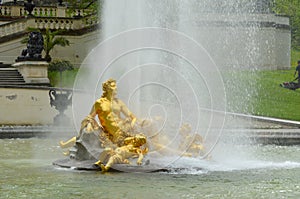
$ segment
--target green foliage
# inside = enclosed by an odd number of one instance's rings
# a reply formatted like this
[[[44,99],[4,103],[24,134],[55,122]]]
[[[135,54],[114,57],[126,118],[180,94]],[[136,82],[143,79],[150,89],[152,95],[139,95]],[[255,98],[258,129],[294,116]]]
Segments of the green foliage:
[[[300,93],[300,89],[294,91],[278,86],[284,82],[289,82],[295,79],[293,75],[295,69],[294,67],[289,70],[276,70],[254,71],[237,71],[232,74],[226,74],[225,81],[225,85],[227,96],[227,110],[231,112],[239,112],[256,115],[300,121],[300,105],[299,101]]]
[[[51,86],[57,87],[61,86],[64,88],[72,88],[78,71],[78,69],[74,69],[72,70],[67,70],[63,72],[62,71],[62,76],[60,76],[60,72],[55,70],[53,71],[48,71],[48,77],[50,81]]]
[[[48,69],[48,77],[52,86],[56,86],[56,87],[60,86],[65,87],[72,87],[77,73],[77,69],[74,69],[74,67],[69,61],[65,60],[55,60],[51,62],[50,63]]]
[[[255,105],[256,103],[255,112],[259,115],[268,116],[287,119],[296,120],[300,121],[300,111],[298,111],[300,108],[299,98],[300,96],[300,89],[294,91],[280,87],[279,84],[283,82],[291,81],[294,79],[293,75],[295,70],[291,69],[292,70],[264,71],[260,71],[258,77],[258,95],[255,99]]]
[[[77,9],[88,9],[92,12],[89,14],[94,14],[98,13],[100,9],[99,10],[101,4],[101,0],[80,0],[82,1],[74,0],[69,0],[65,1],[68,2],[70,10],[73,12],[74,11]]]
[[[48,29],[46,29],[44,36],[44,45],[45,55],[45,59],[51,61],[51,58],[50,53],[53,48],[57,45],[62,46],[62,47],[69,46],[70,44],[69,40],[63,37],[58,37],[56,36],[62,32],[61,30],[53,31],[53,32]]]
[[[300,60],[300,51],[298,50],[291,50],[291,65],[293,69],[294,67],[294,70],[297,65],[298,60]]]
[[[292,35],[292,47],[295,49],[300,50],[300,1],[298,0],[273,0],[273,6],[272,8],[273,10],[276,14],[285,15],[289,16],[290,20],[291,31]]]
[[[55,60],[51,62],[50,63],[48,69],[50,71],[60,71],[73,70],[74,68],[74,67],[69,61],[65,60]]]

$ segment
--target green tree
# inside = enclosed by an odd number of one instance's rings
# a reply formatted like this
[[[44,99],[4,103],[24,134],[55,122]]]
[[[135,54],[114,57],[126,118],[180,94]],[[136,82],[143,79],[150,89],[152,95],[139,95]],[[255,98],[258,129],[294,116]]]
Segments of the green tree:
[[[300,50],[300,1],[298,0],[273,0],[272,5],[272,9],[275,13],[276,14],[285,15],[289,17],[290,19],[291,32],[292,42],[292,48],[298,50]]]
[[[74,0],[67,0],[67,1],[70,5],[70,7],[83,8],[94,8],[98,7],[99,1],[100,0],[80,0],[82,1]]]
[[[58,85],[61,87],[65,86],[69,86],[73,84],[77,72],[74,68],[70,61],[64,60],[53,60],[49,65],[48,69],[48,73],[50,81],[52,86],[56,86]],[[64,71],[64,76],[63,74]]]
[[[92,14],[97,15],[97,14],[101,8],[100,9],[100,5],[104,4],[101,2],[104,0],[80,0],[82,1],[74,0],[68,0],[65,2],[68,2],[69,6],[68,6],[71,11],[75,11],[77,9],[88,9],[92,12],[88,14]]]
[[[51,32],[49,29],[46,29],[44,36],[44,42],[45,58],[49,63],[51,60],[50,52],[52,51],[54,47],[58,45],[59,46],[65,47],[70,45],[70,41],[63,37],[58,37],[56,36],[62,32],[60,30]]]
[[[71,63],[70,61],[64,60],[53,60],[49,65],[48,70],[51,71],[60,71],[58,72],[62,71],[61,72],[68,70],[73,70],[74,68],[74,67]]]

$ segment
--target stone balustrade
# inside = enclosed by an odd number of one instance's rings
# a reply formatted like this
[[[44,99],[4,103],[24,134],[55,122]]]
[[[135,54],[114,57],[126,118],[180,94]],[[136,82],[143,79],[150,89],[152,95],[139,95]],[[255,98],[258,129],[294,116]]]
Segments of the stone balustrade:
[[[12,11],[11,10],[12,7],[10,6],[2,6],[1,4],[0,9],[0,16],[11,16]]]
[[[60,18],[42,17],[38,17],[34,18],[34,20],[31,26],[29,27],[32,27],[40,29],[44,29],[59,30],[57,29],[66,30],[76,30],[84,28],[98,23],[98,20],[92,20],[95,18],[90,17],[86,16],[88,17],[78,18]]]
[[[27,21],[25,19],[21,19],[10,23],[0,25],[0,37],[2,37],[13,34],[24,31],[28,26],[27,25]]]
[[[79,18],[63,17],[35,17],[29,18],[19,19],[13,22],[7,23],[0,25],[0,37],[2,37],[22,32],[26,31],[27,27],[42,29],[59,30],[77,30],[82,29],[86,27],[89,27],[98,23],[98,19],[96,17],[92,16],[87,16]]]
[[[34,28],[43,29],[47,29],[45,28],[52,29],[59,29],[66,30],[75,29],[74,26],[74,21],[78,21],[70,18],[69,19],[65,18],[52,18],[44,17],[42,18],[35,18],[34,23]],[[75,23],[76,25],[76,22]]]
[[[78,9],[72,10],[67,7],[63,6],[43,6],[39,7],[35,7],[32,13],[34,16],[39,17],[66,17],[83,16],[83,17],[88,15],[91,14],[91,10],[87,9]],[[10,17],[22,17],[27,16],[27,11],[26,11],[24,6],[16,5],[7,5],[9,6],[0,5],[0,18],[1,16]]]
[[[80,29],[94,25],[98,23],[98,18],[93,15],[87,13],[91,13],[91,10],[83,9],[71,10],[64,6],[50,6],[38,7],[34,8],[32,13],[34,17],[27,17],[27,12],[23,6],[16,5],[10,6],[6,6],[0,5],[0,17],[11,18],[21,18],[8,23],[4,23],[0,25],[0,37],[11,35],[26,31],[28,27],[41,29],[45,29],[58,30],[58,29],[65,30],[76,30]]]

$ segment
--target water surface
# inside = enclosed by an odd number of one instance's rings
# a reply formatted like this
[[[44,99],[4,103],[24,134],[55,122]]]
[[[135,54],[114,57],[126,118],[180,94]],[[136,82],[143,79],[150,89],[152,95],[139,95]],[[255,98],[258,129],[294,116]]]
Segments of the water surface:
[[[53,167],[52,162],[57,159],[63,158],[62,151],[57,144],[59,140],[55,138],[47,139],[6,139],[0,140],[1,151],[0,156],[0,198],[300,198],[300,146],[261,146],[253,145],[239,146],[232,155],[227,155],[223,157],[216,155],[209,161],[198,160],[186,158],[180,160],[173,165],[185,165],[188,169],[166,173],[105,173],[90,171],[78,171]],[[234,158],[238,151],[243,151],[242,157]],[[203,170],[192,169],[202,163]],[[215,153],[219,151],[216,148]]]

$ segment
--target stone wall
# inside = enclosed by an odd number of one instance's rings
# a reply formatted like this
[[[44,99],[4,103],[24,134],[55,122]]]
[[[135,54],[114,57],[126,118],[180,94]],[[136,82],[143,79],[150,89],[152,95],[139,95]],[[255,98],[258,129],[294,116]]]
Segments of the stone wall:
[[[280,69],[290,69],[290,63],[291,33],[290,31],[289,19],[286,17],[277,16],[273,14],[254,14],[256,15],[240,16],[235,19],[230,19],[226,22],[219,18],[219,16],[209,16],[208,18],[202,17],[200,21],[198,21],[198,25],[193,36],[208,52],[217,65],[221,68],[242,68],[269,69],[273,70]],[[209,19],[215,19],[212,21]]]
[[[1,112],[0,117],[0,125],[48,125],[53,123],[53,118],[59,113],[55,108],[50,106],[49,89],[45,88],[26,88],[0,88],[0,108]],[[70,107],[65,113],[71,118],[72,116],[71,111]]]

